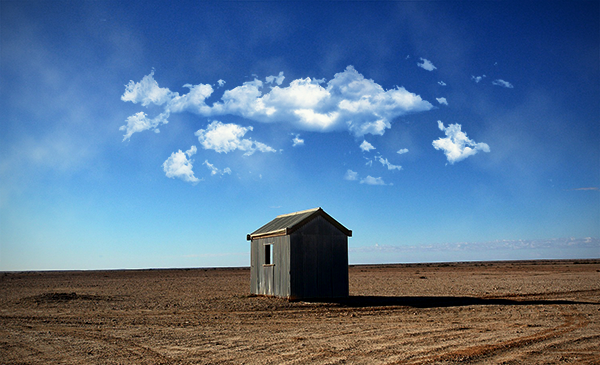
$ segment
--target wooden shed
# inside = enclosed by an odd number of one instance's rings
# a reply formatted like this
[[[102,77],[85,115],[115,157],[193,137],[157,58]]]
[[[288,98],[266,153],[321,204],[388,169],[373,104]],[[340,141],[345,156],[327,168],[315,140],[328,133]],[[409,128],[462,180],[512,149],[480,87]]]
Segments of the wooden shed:
[[[347,297],[349,293],[348,278],[348,237],[352,236],[352,231],[346,228],[320,208],[316,208],[278,216],[246,237],[251,243],[251,294],[276,296],[295,300],[313,298],[334,298]]]

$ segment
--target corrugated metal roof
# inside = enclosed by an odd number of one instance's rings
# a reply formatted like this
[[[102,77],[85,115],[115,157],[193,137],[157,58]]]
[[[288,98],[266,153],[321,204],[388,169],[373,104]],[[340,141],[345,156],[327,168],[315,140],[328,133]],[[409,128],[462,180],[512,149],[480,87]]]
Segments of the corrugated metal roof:
[[[352,232],[346,228],[326,213],[320,207],[312,209],[281,215],[278,216],[274,219],[247,236],[247,240],[261,237],[286,235],[290,234],[317,216],[322,216],[348,236],[351,236]]]

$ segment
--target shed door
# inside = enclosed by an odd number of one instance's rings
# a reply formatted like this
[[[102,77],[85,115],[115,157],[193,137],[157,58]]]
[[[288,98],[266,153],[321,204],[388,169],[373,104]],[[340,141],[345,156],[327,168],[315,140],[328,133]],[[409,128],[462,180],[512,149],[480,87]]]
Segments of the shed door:
[[[273,252],[274,246],[272,242],[264,244],[264,256],[263,260],[262,271],[261,294],[266,295],[275,295],[274,288],[274,276],[275,278],[274,271],[275,267],[273,259]]]

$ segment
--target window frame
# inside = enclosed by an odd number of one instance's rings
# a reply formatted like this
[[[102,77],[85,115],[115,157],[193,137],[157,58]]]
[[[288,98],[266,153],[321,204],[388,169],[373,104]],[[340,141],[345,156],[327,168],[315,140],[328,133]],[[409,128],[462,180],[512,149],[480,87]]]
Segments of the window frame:
[[[274,259],[274,246],[273,248],[274,244],[273,242],[263,243],[264,249],[264,255],[263,259],[264,259],[263,267],[271,266],[275,266]]]

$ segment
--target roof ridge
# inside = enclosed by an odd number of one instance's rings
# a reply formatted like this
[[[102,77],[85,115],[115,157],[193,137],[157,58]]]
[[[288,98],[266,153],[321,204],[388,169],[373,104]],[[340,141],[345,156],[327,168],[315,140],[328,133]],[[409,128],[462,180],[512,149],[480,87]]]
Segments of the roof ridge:
[[[319,210],[321,210],[321,207],[316,207],[318,208],[314,208],[306,210],[290,213],[277,216],[276,218],[280,218],[290,216],[302,214]]]

